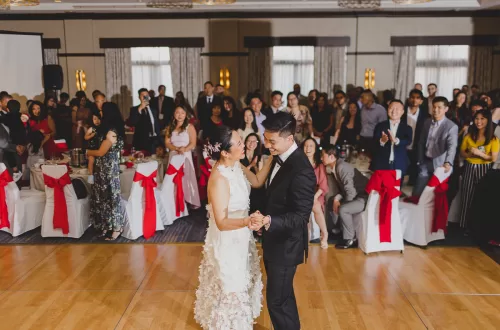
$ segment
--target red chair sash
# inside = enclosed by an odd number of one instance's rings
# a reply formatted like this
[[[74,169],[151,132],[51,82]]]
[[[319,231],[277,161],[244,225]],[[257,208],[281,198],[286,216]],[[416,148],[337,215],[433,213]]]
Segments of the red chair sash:
[[[143,216],[143,235],[146,240],[153,236],[156,230],[156,200],[154,190],[155,187],[157,187],[157,183],[155,179],[157,175],[157,169],[151,175],[147,176],[135,171],[133,182],[141,182],[141,186],[144,188],[145,194],[145,208]]]
[[[434,193],[435,197],[434,200],[434,207],[432,229],[432,233],[442,230],[447,234],[447,222],[449,209],[448,205],[447,192],[449,188],[448,183],[449,178],[447,178],[441,182],[439,180],[436,176],[432,176],[427,185],[427,186],[435,188]]]
[[[55,229],[61,229],[64,235],[69,233],[69,227],[67,207],[66,199],[64,193],[64,186],[71,184],[71,180],[67,172],[64,175],[57,179],[56,179],[45,174],[43,174],[44,182],[47,187],[54,189],[54,204],[53,227]]]
[[[380,242],[391,242],[391,226],[392,204],[393,199],[400,196],[401,192],[394,187],[400,187],[400,180],[396,179],[396,171],[392,170],[377,170],[371,177],[366,187],[367,194],[377,190],[380,196],[379,217],[379,226]]]
[[[171,165],[169,165],[166,172],[167,175],[174,175],[173,182],[176,188],[175,200],[176,212],[176,216],[179,217],[182,211],[183,213],[185,209],[184,195],[183,186],[182,181],[183,183],[184,169],[184,164],[178,169]]]
[[[200,175],[200,181],[199,179],[200,186],[204,187],[208,185],[208,179],[209,179],[212,167],[209,162],[210,158],[206,157],[208,158],[205,158],[205,164],[200,165],[201,174]]]
[[[14,182],[10,174],[7,170],[3,170],[5,171],[0,174],[0,229],[5,227],[7,228],[11,228],[10,226],[10,222],[8,216],[8,210],[6,200],[6,195],[5,188],[10,182]]]

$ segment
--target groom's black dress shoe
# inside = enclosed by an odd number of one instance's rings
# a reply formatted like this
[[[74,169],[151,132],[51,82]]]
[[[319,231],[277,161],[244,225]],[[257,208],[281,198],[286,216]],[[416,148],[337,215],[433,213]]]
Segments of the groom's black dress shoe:
[[[338,249],[346,249],[353,248],[357,247],[357,240],[355,239],[350,239],[348,240],[344,240],[341,242],[335,245],[335,248]]]

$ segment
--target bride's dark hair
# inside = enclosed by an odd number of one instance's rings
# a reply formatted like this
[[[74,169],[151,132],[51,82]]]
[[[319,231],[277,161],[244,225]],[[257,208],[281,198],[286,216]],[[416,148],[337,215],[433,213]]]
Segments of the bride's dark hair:
[[[208,139],[208,144],[204,147],[208,154],[211,159],[216,161],[220,160],[221,156],[221,152],[224,151],[229,152],[231,147],[232,129],[226,126],[222,125],[212,130],[212,131]]]

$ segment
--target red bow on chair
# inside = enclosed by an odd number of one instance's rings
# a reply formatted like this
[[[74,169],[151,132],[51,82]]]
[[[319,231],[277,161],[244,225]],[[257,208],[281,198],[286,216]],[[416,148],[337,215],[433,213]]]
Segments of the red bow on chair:
[[[7,206],[6,199],[5,187],[11,182],[13,182],[13,180],[10,174],[7,170],[3,170],[5,171],[0,174],[0,229],[5,227],[10,228],[10,223],[8,217],[8,210]]]
[[[377,190],[380,196],[379,217],[379,224],[380,242],[391,242],[391,226],[392,204],[392,199],[400,196],[401,192],[394,187],[400,186],[400,180],[396,179],[396,171],[392,170],[377,170],[371,177],[366,187],[367,194]]]
[[[156,200],[154,190],[155,187],[157,187],[157,183],[155,179],[157,175],[157,169],[151,175],[145,176],[139,172],[135,172],[133,181],[136,182],[141,181],[141,185],[145,191],[145,208],[143,218],[143,234],[144,238],[148,239],[153,236],[156,230]]]
[[[64,187],[69,184],[71,184],[71,180],[67,172],[64,175],[57,179],[43,174],[44,182],[47,187],[54,189],[54,204],[53,227],[55,229],[62,229],[63,234],[69,234],[69,227],[67,207],[66,200],[64,193]]]
[[[176,187],[175,206],[176,204],[176,216],[179,217],[181,213],[185,211],[184,195],[183,186],[182,182],[184,174],[184,164],[178,169],[171,165],[169,165],[167,169],[166,174],[170,175],[174,175],[173,182]]]
[[[448,178],[447,178],[441,182],[439,180],[436,176],[432,176],[427,185],[427,186],[435,188],[434,192],[435,196],[434,201],[434,209],[432,229],[432,233],[436,232],[441,229],[446,233],[447,231],[447,226],[448,212],[449,212],[447,195],[448,187]]]
[[[207,186],[208,184],[208,179],[209,179],[212,167],[209,162],[210,158],[208,157],[206,158],[205,159],[205,164],[200,165],[201,174],[199,184],[200,182],[200,186]]]

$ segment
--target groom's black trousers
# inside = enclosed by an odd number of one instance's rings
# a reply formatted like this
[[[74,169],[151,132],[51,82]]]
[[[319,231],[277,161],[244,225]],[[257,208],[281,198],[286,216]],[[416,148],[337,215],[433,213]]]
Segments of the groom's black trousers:
[[[278,265],[272,262],[266,261],[264,262],[267,275],[267,305],[273,326],[275,330],[300,330],[300,323],[293,286],[293,281],[297,266],[288,266]]]

